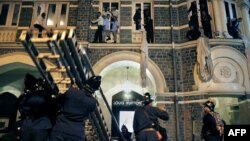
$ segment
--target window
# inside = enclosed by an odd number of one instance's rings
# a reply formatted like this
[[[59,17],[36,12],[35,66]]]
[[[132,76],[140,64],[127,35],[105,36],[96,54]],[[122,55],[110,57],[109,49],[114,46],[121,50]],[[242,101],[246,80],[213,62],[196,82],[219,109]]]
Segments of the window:
[[[33,20],[35,20],[41,13],[45,12],[46,14],[46,25],[49,27],[63,27],[67,26],[67,22],[68,8],[68,4],[66,3],[37,3],[35,7],[36,11],[33,16]]]
[[[3,3],[1,4],[0,5],[0,26],[6,26],[8,27],[13,26],[17,26],[18,24],[20,9],[21,5],[18,3]]]
[[[225,10],[227,18],[228,19],[237,18],[237,11],[236,6],[237,6],[235,1],[233,0],[225,0],[224,2]]]
[[[133,14],[134,14],[134,15],[132,15],[134,21],[131,23],[136,23],[134,24],[133,24],[133,28],[134,30],[138,30],[138,28],[136,24],[137,24],[139,23],[135,22],[136,20],[135,18],[134,20],[135,13],[136,14],[138,18],[138,15],[140,19],[141,17],[139,25],[140,24],[144,24],[144,19],[148,16],[150,16],[152,19],[151,8],[151,3],[135,3],[135,6]]]
[[[119,3],[117,2],[103,2],[102,10],[102,14],[106,13],[107,11],[112,13],[109,13],[115,16],[118,18],[118,22],[119,20]]]

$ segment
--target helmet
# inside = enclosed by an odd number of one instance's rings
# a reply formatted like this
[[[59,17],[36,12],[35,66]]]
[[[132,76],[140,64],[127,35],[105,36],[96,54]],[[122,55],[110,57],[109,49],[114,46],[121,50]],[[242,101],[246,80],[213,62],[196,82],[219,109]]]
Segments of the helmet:
[[[145,93],[144,96],[144,104],[147,105],[153,101],[153,99],[151,99],[151,97],[150,93]]]
[[[93,76],[89,78],[86,83],[87,87],[91,88],[94,92],[95,91],[99,89],[101,84],[101,76]]]
[[[209,100],[205,102],[204,105],[206,107],[207,107],[212,111],[214,111],[215,106],[214,102],[213,102]]]

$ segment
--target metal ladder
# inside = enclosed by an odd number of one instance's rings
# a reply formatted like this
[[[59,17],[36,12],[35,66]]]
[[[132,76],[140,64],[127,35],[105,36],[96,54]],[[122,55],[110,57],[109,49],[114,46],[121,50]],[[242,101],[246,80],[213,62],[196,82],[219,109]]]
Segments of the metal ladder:
[[[54,31],[53,37],[47,37],[41,38],[31,37],[30,34],[25,31],[22,32],[19,39],[20,39],[37,68],[43,78],[49,85],[52,89],[61,93],[65,92],[68,88],[71,82],[74,81],[82,89],[88,78],[95,75],[87,55],[84,48],[77,44],[76,36],[73,29],[70,30]],[[111,134],[108,128],[106,123],[100,106],[98,101],[96,110],[90,114],[90,120],[95,132],[98,136],[98,140],[103,141],[107,141],[111,140]],[[99,89],[100,93],[110,113],[112,118],[116,125],[118,131],[120,131],[117,121],[114,116],[103,93],[102,89]],[[45,62],[49,60],[57,67],[49,67]],[[120,132],[120,136],[124,141],[124,138]]]

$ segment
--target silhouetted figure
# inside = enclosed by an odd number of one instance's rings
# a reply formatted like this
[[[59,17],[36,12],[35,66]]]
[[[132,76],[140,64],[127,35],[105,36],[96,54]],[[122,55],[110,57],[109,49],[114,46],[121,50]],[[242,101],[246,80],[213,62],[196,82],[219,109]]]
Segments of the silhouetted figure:
[[[194,26],[190,26],[190,30],[187,32],[186,36],[188,40],[196,40],[200,37],[201,33],[198,29],[193,27]]]
[[[240,39],[240,34],[241,32],[239,28],[239,25],[242,20],[242,18],[234,18],[233,20],[232,18],[230,22],[232,23],[230,23],[231,27],[231,36],[235,39]]]
[[[50,117],[51,109],[54,109],[53,105],[51,105],[52,98],[51,97],[52,90],[48,89],[46,82],[41,79],[37,79],[33,76],[29,74],[26,74],[25,81],[25,85],[24,94],[23,94],[19,97],[18,104],[18,108],[21,115],[21,120],[19,121],[18,122],[20,130],[20,141],[46,141],[49,139],[49,135],[52,127],[52,125]]]
[[[41,15],[39,15],[35,21],[33,26],[35,27],[33,28],[37,28],[39,30],[38,37],[38,38],[42,38],[42,31],[45,30],[46,20],[46,13],[43,12]]]
[[[52,124],[48,116],[49,106],[49,102],[51,97],[44,91],[40,90],[37,90],[27,94],[23,97],[23,102],[20,108],[23,108],[27,110],[26,116],[22,121],[20,133],[20,141],[46,141],[49,139],[49,135],[50,131],[52,128]]]
[[[97,90],[99,89],[101,82],[101,77],[99,76],[94,76],[89,79],[88,79],[86,84],[83,89],[79,89],[75,83],[72,83],[72,86],[63,94],[62,109],[60,115],[58,115],[55,126],[53,128],[51,135],[50,141],[85,141],[85,136],[84,132],[85,128],[84,122],[86,118],[88,118],[89,114],[95,110],[97,102],[95,98],[94,98],[92,94]]]
[[[208,37],[208,38],[212,38],[211,23],[210,24],[211,18],[211,17],[207,12],[203,11],[202,10],[201,21],[204,32],[204,35]]]
[[[159,139],[156,132],[158,129],[158,124],[159,126],[158,119],[159,118],[163,120],[169,120],[169,116],[167,112],[164,110],[152,106],[153,99],[152,101],[151,96],[149,93],[145,93],[144,98],[144,106],[142,107],[138,107],[135,111],[134,119],[133,124],[134,131],[136,136],[136,141],[158,141]]]
[[[136,11],[136,12],[133,17],[134,23],[135,21],[136,29],[137,30],[141,29],[141,19],[142,21],[141,14],[141,10],[139,7]]]
[[[204,139],[204,141],[220,141],[220,133],[218,129],[217,128],[216,120],[213,115],[214,114],[213,111],[214,113],[215,104],[213,102],[209,101],[208,101],[204,103],[204,111],[203,122],[202,131],[201,136],[202,134],[202,139]]]
[[[128,131],[127,127],[124,125],[122,125],[121,129],[123,136],[126,140],[127,141],[132,141],[131,138],[132,133]]]
[[[191,4],[190,9],[189,7],[188,13],[192,12],[192,14],[190,18],[189,25],[189,26],[193,26],[196,30],[196,27],[198,29],[199,28],[198,17],[197,8],[196,1],[193,1]]]
[[[146,31],[147,41],[149,43],[153,43],[154,41],[154,34],[153,25],[153,21],[150,17],[149,15],[148,15],[145,20],[145,26],[144,26]]]

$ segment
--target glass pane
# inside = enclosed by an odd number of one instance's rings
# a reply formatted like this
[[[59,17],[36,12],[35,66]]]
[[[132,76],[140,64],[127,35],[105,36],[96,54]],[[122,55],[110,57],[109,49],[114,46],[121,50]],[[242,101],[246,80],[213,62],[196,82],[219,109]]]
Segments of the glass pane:
[[[237,18],[236,11],[235,4],[231,4],[232,8],[233,16],[233,18]]]
[[[66,16],[67,8],[67,4],[63,4],[61,10],[60,23],[60,25],[66,25]]]
[[[118,3],[111,3],[111,9],[115,9],[119,10]]]
[[[105,11],[109,11],[110,9],[110,3],[104,2],[103,5],[103,10],[102,8],[104,14]]]
[[[55,19],[56,21],[55,16],[56,8],[56,4],[49,4],[48,14],[47,21],[47,25],[55,25]]]
[[[228,2],[225,2],[225,6],[226,14],[227,19],[230,19],[230,15]]]
[[[9,8],[9,4],[3,4],[2,7],[1,11],[0,12],[1,12],[0,15],[0,25],[6,25],[7,17]]]
[[[114,16],[118,18],[119,16],[119,7],[118,3],[111,3],[111,10],[112,16]]]
[[[17,25],[18,18],[20,9],[20,4],[15,4],[14,10],[13,14],[12,23],[13,26]]]
[[[151,16],[151,4],[149,3],[144,3],[144,10],[143,8],[144,15],[144,19],[148,16],[152,17]]]

